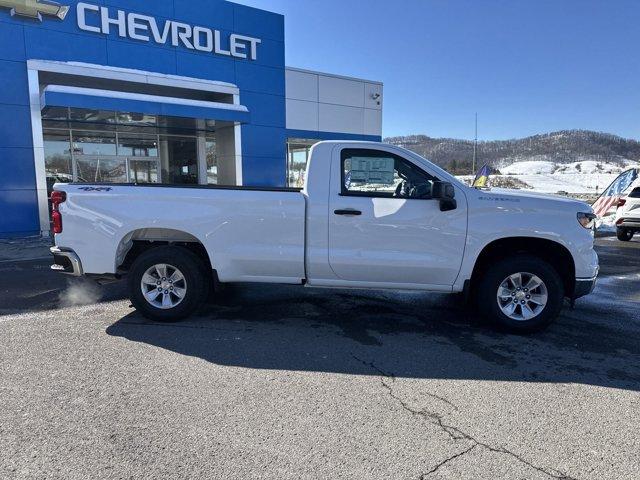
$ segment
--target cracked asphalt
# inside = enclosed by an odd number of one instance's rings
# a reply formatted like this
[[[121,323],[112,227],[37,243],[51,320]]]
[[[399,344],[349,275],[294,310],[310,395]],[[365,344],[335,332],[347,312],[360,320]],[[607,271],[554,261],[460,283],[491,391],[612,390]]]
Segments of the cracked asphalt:
[[[239,478],[496,479],[638,479],[640,473],[640,239],[625,245],[608,236],[597,240],[603,274],[595,294],[580,301],[574,310],[566,309],[559,321],[544,333],[523,337],[502,334],[485,326],[454,297],[433,294],[329,291],[261,285],[228,286],[218,301],[203,308],[197,317],[176,325],[152,324],[134,313],[119,284],[101,288],[49,272],[47,261],[0,262],[0,479]]]

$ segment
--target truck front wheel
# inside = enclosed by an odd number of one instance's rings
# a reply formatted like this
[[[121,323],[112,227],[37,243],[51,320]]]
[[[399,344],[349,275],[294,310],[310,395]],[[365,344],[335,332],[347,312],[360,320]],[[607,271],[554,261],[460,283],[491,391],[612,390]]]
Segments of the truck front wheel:
[[[132,265],[128,277],[128,284],[131,302],[138,312],[147,318],[155,321],[166,322],[178,321],[187,317],[194,313],[204,300],[207,282],[199,257],[184,248],[167,246],[152,249],[139,256]]]
[[[489,266],[477,285],[476,300],[479,312],[498,326],[515,333],[529,333],[542,330],[555,320],[561,311],[565,293],[562,279],[556,270],[546,261],[531,255],[519,254],[500,260]]]

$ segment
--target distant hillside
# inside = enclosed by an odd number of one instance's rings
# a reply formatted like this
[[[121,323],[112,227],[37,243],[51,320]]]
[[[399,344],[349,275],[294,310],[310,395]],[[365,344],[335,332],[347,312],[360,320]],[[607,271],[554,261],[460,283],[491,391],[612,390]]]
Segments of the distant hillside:
[[[479,142],[478,151],[478,161],[480,165],[487,163],[497,169],[518,162],[547,160],[562,164],[588,160],[622,164],[625,160],[640,161],[640,141],[625,139],[614,135],[599,132],[579,130],[568,130],[533,136],[528,138],[499,141]],[[441,138],[433,138],[423,135],[412,135],[401,137],[391,137],[384,140],[389,143],[407,148],[431,160],[455,174],[470,173],[473,154],[473,141]]]

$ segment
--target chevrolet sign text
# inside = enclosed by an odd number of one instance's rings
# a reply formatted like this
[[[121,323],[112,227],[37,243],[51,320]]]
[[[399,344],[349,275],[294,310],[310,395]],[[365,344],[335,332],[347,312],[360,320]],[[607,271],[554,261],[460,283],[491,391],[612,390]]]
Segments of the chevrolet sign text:
[[[77,4],[77,22],[80,29],[89,32],[110,35],[114,30],[120,37],[147,42],[154,42],[161,45],[170,44],[176,47],[182,46],[192,50],[243,59],[257,60],[257,47],[262,41],[257,38],[235,34],[230,35],[224,39],[221,31],[199,26],[193,26],[185,23],[169,20],[160,23],[152,16],[126,12],[122,10],[110,10],[109,8],[81,2]]]

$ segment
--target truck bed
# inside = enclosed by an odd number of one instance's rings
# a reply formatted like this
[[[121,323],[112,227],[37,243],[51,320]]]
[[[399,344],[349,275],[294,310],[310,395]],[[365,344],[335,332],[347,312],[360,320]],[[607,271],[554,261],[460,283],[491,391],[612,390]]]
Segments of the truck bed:
[[[65,184],[54,187],[67,193],[67,200],[61,207],[64,231],[56,237],[57,246],[73,249],[82,259],[84,272],[90,274],[114,274],[134,240],[159,241],[168,236],[174,238],[178,232],[185,238],[194,239],[204,246],[217,270],[220,280],[226,282],[247,282],[300,283],[304,277],[305,223],[305,199],[299,189],[254,187],[135,185],[131,184]]]

